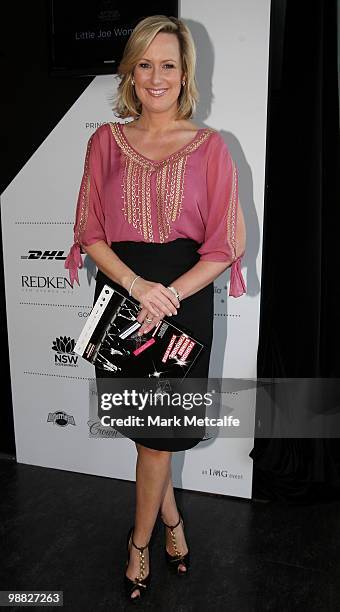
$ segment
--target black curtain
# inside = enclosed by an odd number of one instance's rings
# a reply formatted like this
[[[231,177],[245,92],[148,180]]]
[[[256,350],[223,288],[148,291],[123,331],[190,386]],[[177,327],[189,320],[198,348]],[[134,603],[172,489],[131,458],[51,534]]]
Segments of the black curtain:
[[[0,43],[0,63],[3,92],[0,103],[2,122],[0,148],[2,155],[2,171],[0,177],[0,193],[4,191],[39,147],[92,81],[94,77],[82,77],[72,78],[64,75],[56,77],[50,76],[48,68],[50,38],[49,33],[49,4],[44,0],[20,3],[20,16],[18,20],[18,5],[6,2],[1,5],[1,16],[3,25]],[[1,405],[0,455],[14,459],[16,454],[14,430],[7,328],[2,245],[2,234],[0,230],[0,365]],[[15,35],[12,28],[8,24],[15,24]]]
[[[273,0],[271,10],[271,24],[265,209],[264,222],[260,328],[257,370],[258,378],[340,378],[340,288],[338,276],[340,233],[339,150],[339,99],[337,57],[337,0],[315,0],[300,2],[293,0]],[[253,497],[284,500],[291,504],[340,497],[340,445],[338,439],[292,438],[279,439],[257,438],[250,454],[254,462]]]

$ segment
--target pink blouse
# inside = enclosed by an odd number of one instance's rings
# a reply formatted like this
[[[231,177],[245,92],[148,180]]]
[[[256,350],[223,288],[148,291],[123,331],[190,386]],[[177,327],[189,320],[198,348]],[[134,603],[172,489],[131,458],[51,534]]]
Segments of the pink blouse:
[[[82,248],[103,240],[110,246],[112,242],[130,240],[163,243],[183,237],[193,239],[201,244],[197,251],[201,261],[227,262],[231,267],[229,296],[239,297],[247,290],[241,270],[241,259],[245,251],[246,233],[244,219],[238,196],[238,171],[227,146],[218,132],[211,128],[201,128],[190,142],[162,160],[153,161],[140,153],[128,142],[122,123],[110,122],[100,126],[89,138],[85,158],[84,169],[77,203],[74,229],[74,242],[65,261],[65,266],[69,271],[72,287],[75,279],[79,285],[78,271],[83,265],[81,254],[85,254]]]

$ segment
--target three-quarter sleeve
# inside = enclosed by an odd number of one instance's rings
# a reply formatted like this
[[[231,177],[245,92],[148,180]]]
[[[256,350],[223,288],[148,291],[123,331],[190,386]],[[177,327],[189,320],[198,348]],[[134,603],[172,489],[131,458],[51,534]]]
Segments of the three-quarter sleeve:
[[[74,240],[73,244],[65,261],[64,266],[68,270],[72,287],[75,279],[79,285],[78,269],[83,266],[81,254],[85,254],[81,246],[88,246],[98,241],[102,240],[106,241],[105,228],[105,220],[101,195],[102,191],[101,187],[102,177],[102,164],[99,137],[97,131],[91,135],[88,141],[86,151],[82,178],[77,201],[74,227],[73,225]]]
[[[246,286],[241,269],[241,262],[246,248],[246,230],[243,212],[239,201],[238,184],[238,170],[227,146],[220,135],[217,134],[208,158],[206,182],[207,186],[207,213],[205,223],[205,233],[204,240],[198,251],[201,261],[227,262],[231,267],[229,296],[239,297],[246,292]]]

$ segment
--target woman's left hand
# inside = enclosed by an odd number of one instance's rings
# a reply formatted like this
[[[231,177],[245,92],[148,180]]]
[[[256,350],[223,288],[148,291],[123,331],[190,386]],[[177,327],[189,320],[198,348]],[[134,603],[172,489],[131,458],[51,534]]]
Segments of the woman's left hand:
[[[140,311],[137,317],[137,321],[143,324],[141,326],[138,330],[138,335],[141,335],[148,332],[158,325],[159,322],[163,319],[164,315],[161,315],[157,317],[149,313],[147,308],[143,307]],[[152,322],[149,322],[145,320],[147,318],[152,318]]]

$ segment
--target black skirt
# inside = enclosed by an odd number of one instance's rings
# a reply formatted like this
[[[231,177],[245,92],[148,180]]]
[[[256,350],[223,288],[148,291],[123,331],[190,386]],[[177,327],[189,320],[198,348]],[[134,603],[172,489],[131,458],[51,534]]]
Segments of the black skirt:
[[[190,269],[199,261],[200,257],[197,250],[201,245],[190,238],[180,238],[166,243],[150,243],[139,241],[128,241],[112,242],[111,247],[118,257],[137,274],[150,281],[159,282],[166,286],[174,283],[175,279]],[[174,325],[181,325],[192,333],[192,335],[204,345],[204,349],[189,370],[186,378],[208,379],[210,356],[213,337],[214,299],[214,283],[212,282],[205,287],[182,301],[176,315],[172,315],[169,319]],[[204,437],[152,438],[134,438],[126,436],[142,445],[156,450],[177,451],[189,449],[197,445]],[[96,284],[93,305],[97,299],[104,285],[107,284],[128,297],[128,292],[120,285],[114,282],[99,270],[96,276]],[[103,378],[111,375],[96,367],[96,378]]]

